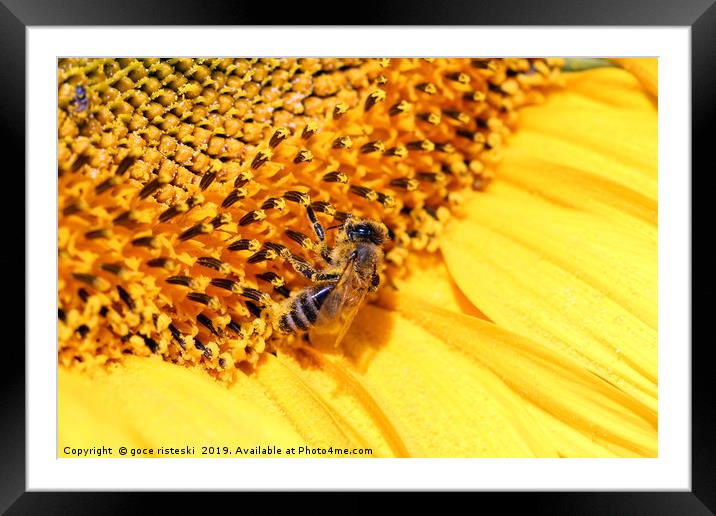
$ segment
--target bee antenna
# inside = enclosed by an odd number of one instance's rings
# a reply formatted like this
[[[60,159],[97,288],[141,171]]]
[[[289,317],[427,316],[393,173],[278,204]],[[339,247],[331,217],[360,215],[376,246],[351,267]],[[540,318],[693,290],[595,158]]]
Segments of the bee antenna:
[[[326,230],[326,231],[342,227],[343,225],[344,224],[340,224],[336,225],[325,228]]]

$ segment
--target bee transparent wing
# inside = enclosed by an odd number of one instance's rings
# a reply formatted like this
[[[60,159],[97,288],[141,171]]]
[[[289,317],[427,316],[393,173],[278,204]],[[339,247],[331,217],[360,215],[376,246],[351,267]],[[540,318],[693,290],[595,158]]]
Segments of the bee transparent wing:
[[[330,340],[334,347],[339,346],[348,330],[368,291],[369,286],[360,280],[359,276],[355,273],[353,261],[349,261],[344,270],[336,286],[326,299],[319,312],[318,318],[314,327],[315,333],[320,335],[320,340],[325,341]]]

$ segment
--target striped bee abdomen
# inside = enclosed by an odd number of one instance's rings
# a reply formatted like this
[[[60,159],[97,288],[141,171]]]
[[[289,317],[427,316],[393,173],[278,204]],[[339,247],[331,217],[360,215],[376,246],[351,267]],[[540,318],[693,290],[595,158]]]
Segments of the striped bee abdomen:
[[[292,333],[300,330],[305,332],[313,324],[317,321],[320,309],[331,291],[335,288],[335,284],[322,284],[309,287],[298,293],[295,297],[291,298],[287,310],[279,317],[279,328],[286,333]]]

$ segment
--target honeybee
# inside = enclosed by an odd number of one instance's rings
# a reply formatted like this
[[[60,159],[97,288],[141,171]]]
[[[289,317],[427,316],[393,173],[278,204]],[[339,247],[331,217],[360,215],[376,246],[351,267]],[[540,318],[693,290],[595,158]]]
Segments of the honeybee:
[[[384,256],[383,245],[389,233],[384,224],[372,220],[349,217],[339,226],[333,250],[326,245],[324,230],[309,205],[307,213],[320,243],[320,255],[327,265],[319,271],[306,262],[296,259],[287,249],[283,254],[283,258],[290,262],[296,271],[311,280],[313,284],[297,292],[280,304],[274,323],[282,333],[306,332],[310,331],[312,339],[319,338],[323,341],[331,341],[336,348],[340,344],[362,303],[367,293],[376,291],[380,282],[379,273]]]

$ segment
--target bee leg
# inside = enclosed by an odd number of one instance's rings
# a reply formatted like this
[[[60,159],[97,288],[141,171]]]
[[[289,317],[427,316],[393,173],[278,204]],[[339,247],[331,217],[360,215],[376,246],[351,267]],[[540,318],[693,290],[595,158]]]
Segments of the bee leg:
[[[285,258],[292,266],[295,270],[307,278],[312,280],[315,275],[319,272],[309,264],[305,262],[298,260],[294,257],[288,254]]]
[[[321,247],[320,254],[323,259],[327,264],[332,265],[333,261],[330,255],[331,253],[331,248],[324,243],[321,243]]]
[[[371,284],[369,288],[369,292],[375,292],[378,288],[380,282],[380,278],[376,271],[374,270],[371,280]]]
[[[337,282],[340,277],[340,273],[330,273],[319,271],[309,264],[297,259],[288,252],[283,255],[283,257],[291,264],[294,269],[305,277],[313,282]]]
[[[325,241],[325,233],[323,227],[318,220],[313,209],[312,209],[310,205],[306,207],[308,216],[313,226],[314,231],[321,242]]]
[[[327,264],[332,264],[332,260],[330,256],[331,249],[326,245],[325,240],[325,231],[323,227],[318,220],[313,209],[309,206],[306,207],[309,219],[313,226],[314,231],[320,242],[320,255]]]
[[[330,273],[316,272],[310,279],[314,282],[320,282],[335,283],[340,279],[341,275],[338,273]]]

